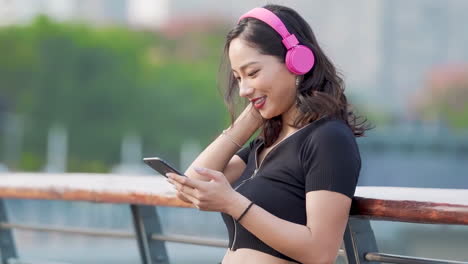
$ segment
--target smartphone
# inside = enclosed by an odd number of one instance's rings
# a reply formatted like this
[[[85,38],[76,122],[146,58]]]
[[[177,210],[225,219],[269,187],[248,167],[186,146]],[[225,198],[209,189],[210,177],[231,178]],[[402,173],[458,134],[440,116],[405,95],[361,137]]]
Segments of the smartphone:
[[[170,172],[175,173],[182,176],[186,176],[185,175],[176,169],[167,162],[160,158],[156,157],[149,157],[143,159],[144,163],[145,163],[158,172],[162,175],[166,177],[166,173]]]

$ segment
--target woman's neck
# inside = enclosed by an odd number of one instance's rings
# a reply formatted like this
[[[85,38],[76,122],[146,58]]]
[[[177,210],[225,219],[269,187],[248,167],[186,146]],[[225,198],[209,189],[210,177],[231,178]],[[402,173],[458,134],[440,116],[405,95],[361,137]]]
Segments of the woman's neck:
[[[294,122],[296,118],[299,114],[299,112],[297,108],[294,104],[289,110],[282,114],[282,128],[280,133],[279,138],[283,138],[297,130],[297,128],[291,126]]]

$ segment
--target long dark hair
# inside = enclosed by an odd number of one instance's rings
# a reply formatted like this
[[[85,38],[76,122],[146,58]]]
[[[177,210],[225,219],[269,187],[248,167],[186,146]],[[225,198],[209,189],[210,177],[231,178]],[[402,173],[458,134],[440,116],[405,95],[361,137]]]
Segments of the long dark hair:
[[[298,128],[326,116],[344,120],[351,129],[356,137],[363,136],[365,131],[371,128],[365,124],[367,120],[363,120],[355,115],[347,101],[344,91],[344,83],[341,76],[319,46],[312,30],[308,24],[297,12],[290,8],[278,5],[269,5],[263,6],[278,16],[285,25],[290,33],[295,35],[301,44],[309,47],[315,55],[315,65],[309,72],[304,75],[302,81],[297,89],[296,103],[299,111],[299,115],[291,126]],[[231,114],[231,122],[235,121],[239,86],[230,68],[228,54],[231,41],[236,38],[241,38],[257,49],[261,54],[274,56],[284,63],[286,50],[282,43],[280,35],[272,28],[260,20],[253,18],[244,18],[227,34],[224,50],[224,60],[222,65],[228,69],[222,68],[227,77],[227,85],[224,95],[225,102]],[[281,115],[265,121],[260,136],[265,140],[265,147],[271,146],[277,139],[282,128]]]

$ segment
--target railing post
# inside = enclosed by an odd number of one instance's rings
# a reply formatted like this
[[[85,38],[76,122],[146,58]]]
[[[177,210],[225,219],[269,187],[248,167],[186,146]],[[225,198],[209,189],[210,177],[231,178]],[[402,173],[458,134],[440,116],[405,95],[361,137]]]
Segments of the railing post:
[[[143,264],[169,264],[168,257],[164,241],[155,240],[151,238],[152,234],[162,234],[162,230],[158,214],[156,209],[154,206],[138,205],[131,205],[131,209],[135,231],[136,233],[139,251]]]
[[[363,264],[378,263],[376,262],[370,262],[365,259],[365,254],[371,252],[378,252],[378,249],[374,234],[370,224],[370,220],[366,219],[359,219],[350,217],[347,225],[344,237],[345,250],[347,258],[348,264]]]
[[[1,263],[4,264],[8,264],[9,259],[13,259],[17,258],[17,254],[14,241],[13,239],[12,232],[9,228],[0,228],[0,251]],[[0,199],[0,223],[6,223],[8,222],[8,218],[5,205],[3,199]]]

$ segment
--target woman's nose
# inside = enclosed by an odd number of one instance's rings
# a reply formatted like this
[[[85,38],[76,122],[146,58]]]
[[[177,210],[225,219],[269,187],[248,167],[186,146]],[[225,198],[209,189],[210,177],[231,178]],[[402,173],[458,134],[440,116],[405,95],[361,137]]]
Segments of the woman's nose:
[[[248,85],[244,82],[239,84],[239,96],[242,97],[247,97],[252,94],[253,94],[254,90],[253,88]]]

